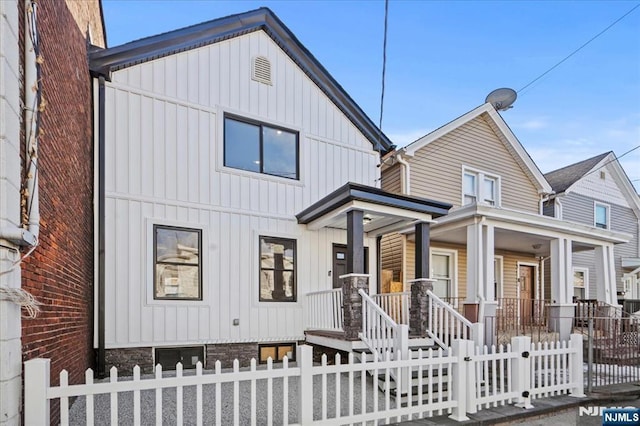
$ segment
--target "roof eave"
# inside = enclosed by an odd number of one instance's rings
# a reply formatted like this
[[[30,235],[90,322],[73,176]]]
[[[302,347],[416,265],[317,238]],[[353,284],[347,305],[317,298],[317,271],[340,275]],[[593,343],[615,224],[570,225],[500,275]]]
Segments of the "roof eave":
[[[124,68],[173,54],[211,44],[263,29],[355,125],[371,143],[376,151],[383,155],[393,150],[395,146],[364,112],[311,53],[280,20],[276,15],[267,8],[261,8],[252,11],[222,18],[185,28],[131,42],[123,45],[107,49],[94,49],[89,53],[90,70],[93,76],[102,76],[109,80],[112,72]]]

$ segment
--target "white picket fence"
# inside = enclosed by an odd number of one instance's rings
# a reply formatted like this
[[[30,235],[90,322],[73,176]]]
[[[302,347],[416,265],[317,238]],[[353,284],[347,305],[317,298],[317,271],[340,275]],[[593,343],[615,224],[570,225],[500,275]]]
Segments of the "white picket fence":
[[[183,371],[179,364],[176,371],[164,375],[159,366],[153,378],[140,377],[140,368],[135,368],[133,378],[118,378],[116,369],[112,367],[109,381],[94,383],[92,370],[86,370],[86,384],[69,385],[66,371],[60,372],[60,386],[49,386],[50,360],[36,359],[25,362],[25,425],[47,425],[51,423],[49,406],[51,400],[60,399],[60,424],[118,424],[123,421],[139,424],[268,424],[349,424],[371,422],[385,424],[445,414],[458,421],[467,420],[466,413],[473,413],[485,406],[515,402],[521,406],[530,406],[532,397],[570,392],[574,396],[583,396],[581,336],[572,335],[570,344],[534,348],[528,337],[514,337],[511,346],[493,352],[485,348],[476,351],[473,341],[457,340],[445,351],[418,351],[406,360],[356,360],[351,353],[345,364],[338,354],[330,366],[325,355],[320,365],[314,365],[311,346],[298,346],[295,365],[286,360],[277,366],[270,362],[258,367],[254,361],[248,369],[240,369],[236,361],[231,371],[223,371],[217,361],[213,372],[204,372],[200,363],[194,371]],[[394,375],[399,382],[413,376],[410,387],[392,381]],[[79,397],[71,410],[69,404],[72,397]],[[544,369],[541,373],[534,369],[540,366]],[[406,394],[396,391],[405,388]]]
[[[583,364],[583,340],[581,335],[573,333],[569,342],[557,342],[541,344],[531,344],[531,338],[526,336],[514,337],[509,345],[489,348],[476,347],[472,358],[474,366],[470,373],[468,387],[474,390],[473,404],[477,410],[515,402],[521,407],[531,407],[531,399],[570,393],[573,397],[584,397]]]

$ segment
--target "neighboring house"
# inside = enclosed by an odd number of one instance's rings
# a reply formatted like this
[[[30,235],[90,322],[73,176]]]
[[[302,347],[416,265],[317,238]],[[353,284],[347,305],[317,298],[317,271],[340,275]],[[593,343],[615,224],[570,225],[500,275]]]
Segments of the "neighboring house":
[[[22,318],[19,306],[0,296],[0,424],[19,424],[22,396],[22,361],[42,357],[51,359],[52,369],[51,384],[58,384],[58,371],[68,369],[70,384],[84,382],[84,370],[94,367],[95,358],[92,343],[93,317],[92,313],[93,285],[93,177],[92,116],[90,78],[87,60],[87,43],[105,45],[100,1],[3,1],[0,5],[0,271],[1,296],[14,295],[21,290],[30,293],[40,304],[37,318]],[[24,255],[24,261],[18,266],[15,262]]]
[[[544,214],[567,221],[584,224],[598,228],[627,233],[633,235],[628,242],[615,245],[613,252],[613,260],[615,267],[615,281],[619,299],[640,299],[640,199],[628,177],[613,152],[608,152],[545,174],[555,193],[544,204]],[[575,296],[580,299],[596,298],[597,288],[603,280],[596,271],[596,260],[593,252],[583,252],[574,254],[573,265],[576,282]]]
[[[380,156],[394,147],[313,56],[270,10],[263,8],[109,48],[93,50],[89,63],[95,79],[96,139],[99,161],[96,171],[98,213],[96,217],[98,275],[96,283],[96,344],[100,372],[112,365],[129,368],[137,363],[147,371],[158,361],[170,368],[179,360],[189,367],[202,360],[206,366],[219,359],[226,367],[236,357],[245,365],[252,358],[281,360],[284,355],[292,355],[297,342],[304,340],[308,313],[306,298],[308,292],[327,291],[351,278],[368,290],[375,289],[378,269],[377,237],[417,223],[426,225],[449,210],[447,204],[387,193],[375,187],[379,182]],[[344,273],[358,274],[340,280]]]
[[[597,265],[603,278],[597,292],[598,300],[616,304],[616,285],[613,275],[613,259],[609,256],[615,244],[627,242],[631,236],[609,229],[601,229],[593,223],[577,224],[542,215],[542,204],[554,191],[498,112],[489,104],[484,104],[386,157],[383,164],[382,189],[389,191],[414,196],[438,199],[453,204],[453,210],[431,227],[431,274],[435,293],[453,304],[487,302],[486,316],[494,316],[495,300],[503,308],[515,311],[513,320],[524,322],[541,320],[543,305],[535,300],[550,300],[554,316],[573,316],[573,282],[572,257],[583,250],[595,251],[601,260]],[[382,239],[382,269],[395,280],[406,284],[414,277],[413,230],[408,230]],[[542,282],[545,275],[543,261],[548,257],[550,261],[550,278],[548,283]]]

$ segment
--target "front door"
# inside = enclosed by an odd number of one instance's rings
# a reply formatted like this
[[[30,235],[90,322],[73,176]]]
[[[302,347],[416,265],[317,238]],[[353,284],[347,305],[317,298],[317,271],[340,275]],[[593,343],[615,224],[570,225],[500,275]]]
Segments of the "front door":
[[[519,265],[520,295],[520,316],[522,325],[528,325],[533,323],[533,300],[534,270],[534,266],[523,265]]]
[[[333,244],[333,263],[332,270],[333,284],[333,288],[341,288],[341,284],[339,278],[341,275],[345,275],[347,270],[347,246],[340,244]],[[368,249],[366,246],[364,249],[364,267],[365,273],[368,273]]]

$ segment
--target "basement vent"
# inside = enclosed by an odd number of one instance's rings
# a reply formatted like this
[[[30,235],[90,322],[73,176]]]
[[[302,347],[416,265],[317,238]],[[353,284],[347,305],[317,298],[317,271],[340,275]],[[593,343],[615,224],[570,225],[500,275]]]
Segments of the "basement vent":
[[[253,57],[252,70],[252,80],[265,84],[272,85],[271,74],[271,64],[269,60],[265,57],[261,56]]]

